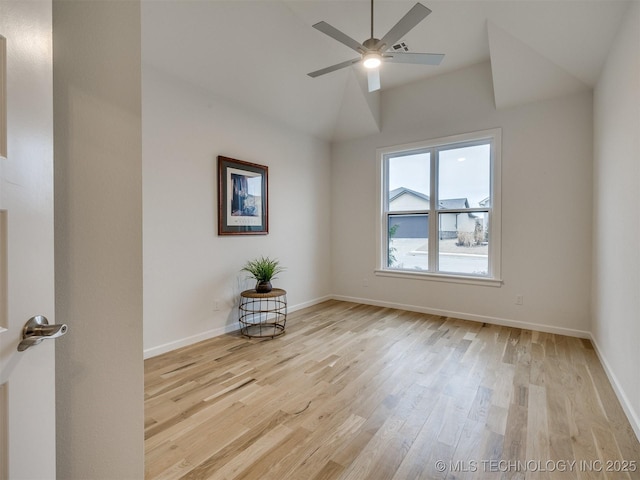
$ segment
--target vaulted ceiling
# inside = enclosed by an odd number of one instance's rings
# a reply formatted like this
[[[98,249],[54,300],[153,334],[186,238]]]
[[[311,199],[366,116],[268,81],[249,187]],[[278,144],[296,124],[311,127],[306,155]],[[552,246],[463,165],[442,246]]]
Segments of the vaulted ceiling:
[[[445,57],[440,66],[384,64],[381,71],[381,92],[367,93],[365,76],[358,65],[312,79],[306,73],[355,57],[353,51],[314,29],[312,25],[323,20],[361,42],[370,36],[370,0],[225,1],[143,0],[142,17],[143,65],[167,73],[231,103],[326,140],[338,141],[377,133],[381,126],[380,97],[388,90],[490,60],[496,108],[504,108],[594,87],[629,1],[607,0],[420,0],[433,12],[402,39],[412,52],[444,53]],[[415,4],[415,0],[376,0],[374,32],[379,39]]]

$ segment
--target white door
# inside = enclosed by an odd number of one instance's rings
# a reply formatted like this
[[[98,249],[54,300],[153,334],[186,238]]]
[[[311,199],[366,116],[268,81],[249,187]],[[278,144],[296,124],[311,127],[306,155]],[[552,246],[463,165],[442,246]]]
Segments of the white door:
[[[17,351],[25,321],[36,315],[44,315],[54,324],[53,177],[52,62],[51,1],[0,0],[0,35],[6,39],[6,91],[7,145],[6,158],[0,159],[0,326],[3,330],[0,334],[0,478],[17,479],[55,479],[55,343],[62,340],[45,340],[23,352]]]

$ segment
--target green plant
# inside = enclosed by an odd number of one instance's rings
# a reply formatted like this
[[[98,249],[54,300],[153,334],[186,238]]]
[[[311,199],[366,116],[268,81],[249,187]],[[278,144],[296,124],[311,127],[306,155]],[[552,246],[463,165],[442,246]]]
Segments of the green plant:
[[[392,267],[398,261],[395,255],[397,251],[397,248],[393,246],[393,238],[395,235],[400,224],[396,224],[389,227],[389,234],[388,263],[387,267]]]
[[[249,273],[251,277],[255,279],[259,282],[268,282],[277,277],[276,275],[286,270],[286,268],[279,265],[279,260],[263,256],[252,260],[248,261],[241,270]]]

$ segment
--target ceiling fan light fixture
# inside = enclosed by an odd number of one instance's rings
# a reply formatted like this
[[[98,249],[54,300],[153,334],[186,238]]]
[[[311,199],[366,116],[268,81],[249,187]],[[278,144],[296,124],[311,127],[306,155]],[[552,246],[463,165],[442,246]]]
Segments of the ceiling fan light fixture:
[[[378,53],[369,53],[363,56],[363,63],[364,67],[368,69],[372,69],[376,68],[380,66],[382,62],[382,56]]]

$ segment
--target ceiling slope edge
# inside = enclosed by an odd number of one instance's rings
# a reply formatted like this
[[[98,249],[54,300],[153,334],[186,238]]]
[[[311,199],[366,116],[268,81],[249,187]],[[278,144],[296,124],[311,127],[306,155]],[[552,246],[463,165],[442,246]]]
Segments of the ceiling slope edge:
[[[590,87],[553,62],[536,51],[517,38],[488,20],[487,27],[495,103],[497,109],[508,108],[536,101],[544,100],[588,90]]]
[[[348,79],[346,83],[341,106],[335,122],[335,126],[331,141],[337,142],[369,136],[381,132],[380,92],[367,93],[366,79],[360,79],[356,68],[352,67],[349,72]]]
[[[381,117],[380,100],[381,90],[377,90],[373,92],[368,92],[368,83],[367,76],[358,71],[354,68],[352,68],[352,75],[358,83],[363,97],[367,103],[372,116],[377,126],[379,133],[381,129]]]

